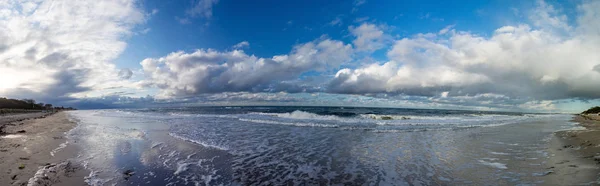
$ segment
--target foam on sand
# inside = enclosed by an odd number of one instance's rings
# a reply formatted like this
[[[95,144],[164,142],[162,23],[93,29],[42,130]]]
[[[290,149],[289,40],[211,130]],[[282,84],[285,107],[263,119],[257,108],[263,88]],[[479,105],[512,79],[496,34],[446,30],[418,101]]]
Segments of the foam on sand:
[[[68,141],[66,141],[62,143],[56,148],[54,149],[50,152],[50,155],[54,157],[56,153],[60,151],[62,149],[66,147],[68,143]]]
[[[52,164],[41,167],[35,174],[33,177],[28,180],[28,186],[43,185],[52,185],[61,182],[61,178],[69,175],[73,173],[78,169],[77,165],[69,161],[65,161],[58,164]]]

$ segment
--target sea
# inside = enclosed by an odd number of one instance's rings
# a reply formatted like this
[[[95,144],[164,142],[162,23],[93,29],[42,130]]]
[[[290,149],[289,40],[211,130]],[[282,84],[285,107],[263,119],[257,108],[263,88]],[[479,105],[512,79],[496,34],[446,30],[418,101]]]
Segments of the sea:
[[[573,116],[565,114],[545,114],[419,109],[342,107],[256,107],[198,107],[89,110],[68,111],[69,118],[79,124],[67,134],[69,144],[76,144],[82,148],[77,158],[91,173],[85,179],[89,185],[531,185],[544,184],[543,177],[549,173],[546,162],[550,156],[547,151],[553,132],[573,128],[576,124],[569,121]]]

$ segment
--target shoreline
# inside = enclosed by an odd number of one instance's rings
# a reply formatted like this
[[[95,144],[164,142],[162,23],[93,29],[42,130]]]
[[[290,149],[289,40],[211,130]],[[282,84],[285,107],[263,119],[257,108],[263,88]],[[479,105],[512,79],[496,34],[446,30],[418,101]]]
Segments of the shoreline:
[[[571,121],[576,123],[583,128],[579,129],[572,129],[559,131],[555,132],[550,142],[548,151],[550,156],[547,163],[548,167],[544,181],[548,183],[560,185],[591,185],[600,184],[600,116],[575,115]]]
[[[78,155],[79,149],[76,145],[70,144],[67,140],[66,136],[67,132],[77,126],[77,123],[70,121],[67,113],[63,112],[55,113],[38,113],[14,114],[0,117],[2,132],[0,136],[0,170],[4,170],[0,174],[0,185],[86,185],[84,179],[89,173],[74,159]]]

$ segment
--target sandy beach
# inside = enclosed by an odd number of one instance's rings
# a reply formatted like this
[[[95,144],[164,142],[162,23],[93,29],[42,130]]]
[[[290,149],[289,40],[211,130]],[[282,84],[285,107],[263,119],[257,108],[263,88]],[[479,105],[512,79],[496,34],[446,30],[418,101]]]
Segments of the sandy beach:
[[[572,120],[578,123],[582,128],[571,130],[560,131],[556,132],[554,137],[550,142],[549,156],[551,156],[547,163],[548,167],[547,177],[546,183],[560,185],[572,185],[576,184],[591,185],[595,185],[600,184],[600,116],[596,115],[576,115]]]
[[[0,126],[4,126],[0,138],[0,177],[0,185],[85,185],[84,178],[88,173],[79,165],[69,159],[77,157],[78,148],[74,145],[69,145],[65,137],[66,132],[67,132],[77,125],[68,119],[67,113],[63,112],[53,113],[43,113],[33,113],[4,115],[0,116]]]

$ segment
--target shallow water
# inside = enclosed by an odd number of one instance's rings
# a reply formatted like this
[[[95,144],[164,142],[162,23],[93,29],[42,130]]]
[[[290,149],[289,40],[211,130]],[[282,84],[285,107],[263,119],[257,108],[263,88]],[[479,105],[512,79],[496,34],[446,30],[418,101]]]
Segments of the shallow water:
[[[126,185],[255,185],[310,184],[396,185],[501,184],[540,184],[547,170],[545,163],[548,156],[545,150],[553,131],[574,127],[569,115],[552,115],[460,111],[369,108],[285,107],[203,107],[197,108],[75,111],[69,113],[80,125],[69,133],[69,141],[85,147],[80,157],[93,174],[86,180],[93,185],[113,184]],[[135,172],[128,175],[123,173],[129,170]]]

